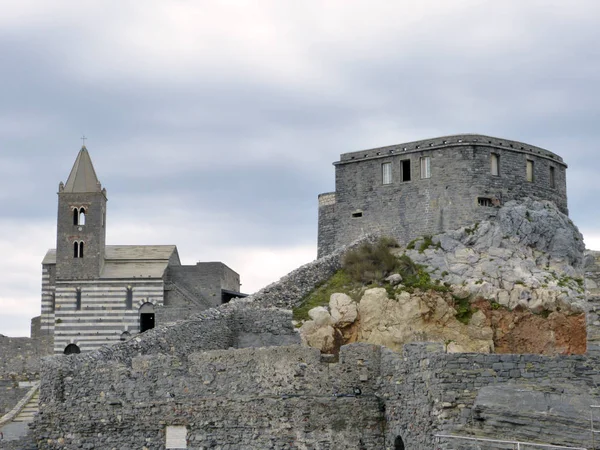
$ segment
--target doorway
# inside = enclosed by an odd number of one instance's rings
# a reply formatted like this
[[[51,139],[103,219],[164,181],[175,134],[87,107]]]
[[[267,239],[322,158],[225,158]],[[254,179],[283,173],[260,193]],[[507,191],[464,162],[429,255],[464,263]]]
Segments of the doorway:
[[[140,313],[140,333],[144,332],[155,327],[155,319],[154,308],[151,303],[146,303],[141,306],[139,311]]]
[[[70,344],[65,347],[64,352],[65,355],[76,354],[77,354],[81,353],[80,348],[75,344]]]

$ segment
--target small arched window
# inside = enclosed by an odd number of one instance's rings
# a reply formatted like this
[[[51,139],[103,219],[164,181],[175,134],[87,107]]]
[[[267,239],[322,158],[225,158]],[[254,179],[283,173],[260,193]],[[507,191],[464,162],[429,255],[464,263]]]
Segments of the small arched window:
[[[81,292],[81,288],[76,288],[76,310],[81,310],[82,298]]]
[[[128,286],[126,289],[126,309],[131,310],[133,307],[133,290],[131,286]]]
[[[79,220],[78,224],[81,225],[85,225],[86,215],[85,210],[82,206],[79,211]]]
[[[73,245],[74,254],[74,258],[83,258],[84,252],[84,243],[82,240],[81,242],[75,241]]]
[[[79,212],[77,208],[74,208],[73,211],[73,225],[78,225],[79,221]]]

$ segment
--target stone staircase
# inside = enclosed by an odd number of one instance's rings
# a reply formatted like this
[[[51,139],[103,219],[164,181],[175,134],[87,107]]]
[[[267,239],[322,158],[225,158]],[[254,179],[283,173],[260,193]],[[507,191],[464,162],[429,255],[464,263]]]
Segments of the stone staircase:
[[[38,390],[13,420],[13,422],[32,422],[34,415],[38,412],[39,408],[39,390]]]
[[[2,432],[3,438],[0,442],[0,449],[10,449],[14,448],[23,449],[35,448],[28,445],[31,439],[29,433],[29,423],[33,421],[35,415],[39,409],[39,383],[37,383],[17,406],[9,413],[0,419],[0,432]]]

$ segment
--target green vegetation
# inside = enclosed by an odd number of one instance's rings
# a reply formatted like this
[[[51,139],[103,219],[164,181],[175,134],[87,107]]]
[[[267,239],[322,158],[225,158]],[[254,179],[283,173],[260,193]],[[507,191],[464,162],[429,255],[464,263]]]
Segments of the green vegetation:
[[[356,288],[356,284],[348,274],[343,270],[339,270],[327,281],[315,289],[303,299],[302,304],[298,307],[293,309],[293,319],[297,321],[309,320],[308,311],[318,306],[325,306],[329,304],[329,299],[333,293],[344,292],[349,292]]]
[[[395,271],[397,267],[398,263],[396,256],[391,253],[390,249],[399,246],[395,240],[387,238],[382,238],[373,244],[365,243],[361,245],[357,248],[349,251],[345,256],[342,263],[343,269],[354,281],[366,284],[381,280]]]
[[[404,254],[398,257],[391,253],[391,249],[399,246],[395,240],[387,238],[383,238],[372,244],[366,243],[348,252],[343,259],[342,268],[328,280],[317,287],[304,298],[299,306],[293,310],[293,318],[297,321],[309,320],[308,311],[315,307],[328,305],[330,297],[333,293],[346,293],[357,301],[366,288],[377,287],[385,287],[389,298],[395,298],[398,289],[383,280],[392,273],[399,273],[402,277],[402,284],[400,288],[412,293],[414,289],[427,290],[434,290],[440,292],[449,292],[449,287],[441,284],[439,280],[433,281],[425,266],[416,264],[408,255]]]
[[[453,295],[454,303],[454,307],[457,312],[456,316],[455,316],[457,320],[466,325],[468,324],[474,312],[471,306],[470,299],[468,298],[459,298]]]
[[[467,235],[471,235],[475,233],[477,230],[479,226],[479,222],[476,222],[473,226],[472,228],[465,228],[465,232]]]
[[[490,303],[492,311],[493,310],[498,310],[504,308],[503,306],[498,303],[494,301],[491,301]]]
[[[432,236],[430,235],[426,235],[423,237],[423,241],[421,244],[419,248],[419,253],[423,253],[426,250],[431,247],[434,247],[435,249],[439,249],[441,248],[441,244],[439,242],[436,244],[433,243]],[[414,244],[413,247],[414,249]]]

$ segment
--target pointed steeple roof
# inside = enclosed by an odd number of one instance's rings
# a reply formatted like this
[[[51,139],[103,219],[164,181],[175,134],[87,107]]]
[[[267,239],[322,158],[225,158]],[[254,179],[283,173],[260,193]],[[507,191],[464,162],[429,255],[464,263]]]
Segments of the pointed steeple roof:
[[[78,193],[97,192],[101,192],[101,185],[96,175],[96,174],[89,154],[84,144],[79,153],[62,192]]]

